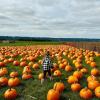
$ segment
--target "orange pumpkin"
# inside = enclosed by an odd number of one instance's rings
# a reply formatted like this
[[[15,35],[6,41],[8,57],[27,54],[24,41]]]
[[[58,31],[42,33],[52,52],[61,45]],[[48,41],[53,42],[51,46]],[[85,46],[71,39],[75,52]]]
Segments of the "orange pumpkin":
[[[91,62],[90,65],[92,67],[96,67],[96,65],[97,67],[96,62]]]
[[[65,85],[61,82],[57,82],[55,83],[53,88],[58,91],[61,92],[65,89]]]
[[[76,78],[81,79],[83,75],[81,71],[75,71],[73,74],[73,76],[78,77]]]
[[[24,73],[22,76],[22,79],[25,80],[29,79],[33,77],[32,75],[28,73]]]
[[[73,83],[71,86],[71,90],[74,92],[79,91],[81,89],[81,85],[78,83]]]
[[[88,83],[90,81],[96,80],[96,77],[92,75],[90,76],[88,76],[87,79]]]
[[[39,64],[38,63],[34,63],[36,64],[33,64],[32,68],[34,69],[38,69],[39,68]]]
[[[73,68],[69,65],[68,64],[65,68],[65,71],[70,72],[72,69]]]
[[[91,90],[87,88],[84,88],[80,90],[80,97],[84,99],[91,99],[92,97],[92,91]]]
[[[19,78],[15,77],[16,78],[10,78],[8,81],[8,86],[13,87],[19,85],[20,81]]]
[[[88,69],[84,68],[83,67],[80,71],[83,73],[87,73],[88,71]]]
[[[96,97],[100,98],[100,86],[99,86],[95,88],[95,93]]]
[[[5,65],[5,63],[4,62],[0,62],[0,67],[4,67]]]
[[[97,87],[100,86],[100,83],[98,81],[94,80],[90,81],[89,80],[88,87],[89,89],[93,90]]]
[[[15,60],[17,61],[13,61],[13,65],[16,66],[18,66],[20,64],[19,61]]]
[[[72,84],[73,83],[78,82],[78,78],[74,76],[72,76],[72,75],[68,77],[68,83]]]
[[[0,77],[0,86],[3,86],[8,85],[8,79],[5,77]]]
[[[0,76],[4,76],[4,75],[8,74],[8,72],[7,68],[4,67],[0,69]]]
[[[57,70],[55,71],[54,72],[54,76],[61,76],[63,74],[59,71],[61,70]]]
[[[97,68],[93,68],[91,71],[91,75],[92,75],[96,76],[100,74],[100,72]]]
[[[16,96],[17,98],[17,93],[15,89],[11,88],[11,89],[6,90],[4,94],[4,98],[10,100],[15,100]]]
[[[9,74],[11,75],[9,76],[13,78],[18,76],[18,72],[12,72]]]
[[[50,89],[47,94],[47,100],[59,100],[60,96],[59,91],[53,90],[55,89]]]
[[[21,63],[20,61],[20,66],[23,67],[25,67],[27,65],[26,61],[22,61]]]

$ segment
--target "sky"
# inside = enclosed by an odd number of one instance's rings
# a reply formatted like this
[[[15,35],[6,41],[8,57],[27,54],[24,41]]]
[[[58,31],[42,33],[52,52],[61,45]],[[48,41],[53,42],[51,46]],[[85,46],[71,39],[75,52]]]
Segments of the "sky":
[[[100,40],[100,0],[0,0],[0,36],[20,36],[39,37],[46,37],[65,38],[99,38]]]

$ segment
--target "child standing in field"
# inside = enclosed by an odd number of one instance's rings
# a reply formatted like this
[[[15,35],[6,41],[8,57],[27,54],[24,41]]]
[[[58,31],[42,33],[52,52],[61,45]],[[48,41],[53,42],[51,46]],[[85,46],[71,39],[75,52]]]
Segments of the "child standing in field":
[[[51,81],[52,79],[51,72],[51,68],[53,68],[53,65],[50,57],[50,53],[51,52],[47,51],[45,56],[43,60],[42,67],[43,65],[43,72],[44,76],[42,80],[41,81],[41,85],[43,83],[46,78],[46,76],[47,72]]]

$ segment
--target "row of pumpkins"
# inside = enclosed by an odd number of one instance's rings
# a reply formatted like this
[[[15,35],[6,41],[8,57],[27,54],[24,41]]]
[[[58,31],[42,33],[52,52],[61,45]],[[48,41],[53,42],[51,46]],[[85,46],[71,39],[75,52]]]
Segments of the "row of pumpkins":
[[[11,78],[9,80],[5,77],[4,77],[8,72],[7,67],[6,69],[6,64],[11,63],[15,66],[18,66],[23,67],[22,78],[23,79],[29,79],[33,77],[31,73],[32,72],[30,68],[32,65],[32,68],[37,69],[38,69],[40,64],[42,64],[42,60],[40,60],[36,63],[34,63],[34,59],[35,61],[38,57],[39,56],[43,56],[45,52],[46,49],[50,51],[51,51],[51,57],[52,59],[55,58],[57,59],[57,63],[53,63],[54,68],[51,70],[54,74],[53,75],[57,77],[60,77],[62,74],[60,70],[61,69],[66,70],[64,71],[69,72],[73,70],[73,68],[66,59],[65,59],[61,56],[65,56],[69,58],[68,59],[72,60],[72,63],[75,65],[76,71],[74,71],[73,75],[71,75],[67,78],[67,82],[72,85],[71,86],[72,91],[80,91],[80,96],[85,99],[89,99],[92,97],[93,93],[91,90],[93,90],[98,98],[100,98],[100,83],[97,78],[98,75],[100,75],[100,72],[98,68],[94,59],[94,56],[100,56],[100,55],[98,52],[88,51],[90,50],[78,49],[73,47],[67,46],[66,47],[62,46],[63,47],[57,47],[45,48],[47,49],[40,48],[35,50],[33,47],[19,47],[21,48],[15,47],[4,47],[0,48],[1,52],[0,53],[1,57],[0,55],[0,85],[3,86],[7,85],[11,88],[6,91],[5,90],[4,97],[7,99],[14,99],[18,95],[15,89],[11,87],[14,87],[20,84],[20,81],[18,77],[18,72],[11,72],[10,75]],[[64,83],[58,82],[54,84],[54,89],[50,90],[49,91],[47,95],[47,100],[59,100],[60,94],[64,89],[65,87]],[[83,89],[79,82],[79,81],[83,76],[86,73],[88,73],[88,68],[87,68],[82,65],[82,62],[83,56],[87,65],[88,63],[92,69],[91,71],[91,75],[87,78],[88,83],[88,87],[84,88]],[[14,60],[15,57],[19,57],[17,56],[21,56],[21,57],[20,61],[16,60]],[[40,73],[38,77],[40,79],[44,78],[43,77],[43,73]],[[8,55],[10,58],[7,59]],[[27,62],[27,61],[29,61],[28,65]]]

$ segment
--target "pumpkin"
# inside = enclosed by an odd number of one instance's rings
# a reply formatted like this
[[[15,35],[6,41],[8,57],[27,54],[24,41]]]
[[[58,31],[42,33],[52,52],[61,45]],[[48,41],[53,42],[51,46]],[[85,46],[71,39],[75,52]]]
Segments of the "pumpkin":
[[[75,83],[71,84],[71,90],[74,92],[79,91],[81,89],[81,85],[78,83]]]
[[[76,78],[81,79],[83,75],[84,74],[80,71],[75,71],[73,74],[73,76],[78,77]]]
[[[39,68],[39,64],[38,63],[34,63],[36,64],[33,64],[32,68],[34,69],[38,69]]]
[[[30,66],[25,66],[23,70],[23,73],[31,73],[32,72],[30,68]]]
[[[9,58],[8,60],[10,63],[14,61],[14,58]]]
[[[97,67],[96,62],[91,62],[90,65],[92,67],[96,67],[96,65]]]
[[[84,99],[91,99],[92,97],[92,91],[91,90],[87,88],[84,88],[80,90],[80,97]]]
[[[8,72],[7,68],[4,67],[0,69],[0,76],[3,76],[7,74]]]
[[[53,90],[55,89],[50,89],[47,94],[47,100],[59,100],[60,96],[60,95],[59,91]]]
[[[96,76],[100,74],[100,72],[97,68],[93,68],[91,71],[91,75],[92,75]]]
[[[8,85],[8,79],[5,77],[0,77],[0,86],[3,86]]]
[[[90,76],[88,76],[87,79],[88,83],[90,81],[96,80],[96,77],[92,75]]]
[[[32,75],[28,73],[24,73],[22,76],[23,81],[24,80],[32,78]]]
[[[16,60],[17,61],[13,61],[13,65],[16,66],[17,66],[21,63],[20,62]]]
[[[20,61],[20,66],[23,67],[25,67],[27,65],[26,61],[22,61],[21,63]]]
[[[87,73],[88,71],[88,69],[84,68],[83,67],[80,71],[83,73]]]
[[[16,78],[10,78],[8,81],[8,86],[13,87],[19,85],[20,81],[19,78],[15,77]]]
[[[54,76],[61,76],[63,74],[59,71],[61,70],[57,70],[55,71],[54,72]]]
[[[68,77],[68,83],[72,84],[73,83],[78,82],[78,78],[74,76],[72,76],[72,75]]]
[[[4,98],[10,100],[15,100],[15,99],[17,96],[17,91],[15,89],[11,88],[11,89],[6,90],[4,94]]]
[[[60,63],[59,66],[59,68],[64,69],[65,67],[66,66],[62,63]]]
[[[5,63],[4,62],[0,62],[0,67],[5,67]]]
[[[12,72],[9,74],[11,75],[9,76],[13,78],[18,76],[18,72]]]
[[[69,65],[68,64],[65,68],[65,71],[70,72],[72,69],[73,68]]]
[[[95,93],[96,97],[100,98],[100,86],[99,86],[95,88]]]
[[[78,62],[75,62],[75,66],[77,69],[81,69],[82,68],[82,64]]]
[[[94,80],[90,81],[88,83],[88,88],[92,90],[93,90],[97,87],[100,86],[100,83],[98,81]]]
[[[61,82],[57,82],[55,83],[53,88],[58,91],[61,92],[65,89],[65,85]]]

